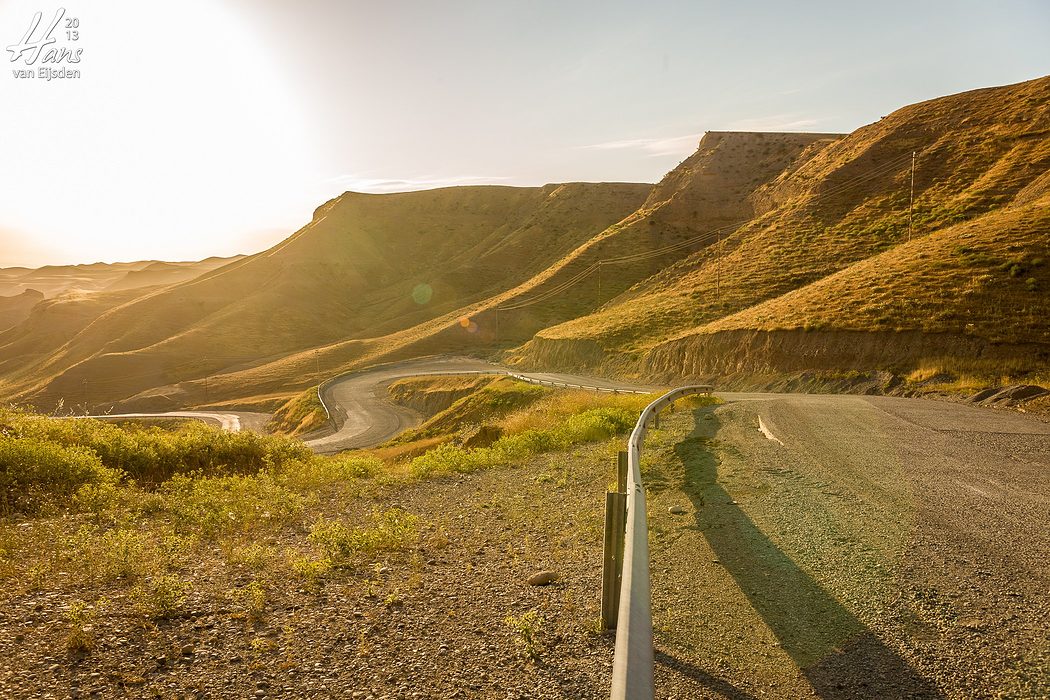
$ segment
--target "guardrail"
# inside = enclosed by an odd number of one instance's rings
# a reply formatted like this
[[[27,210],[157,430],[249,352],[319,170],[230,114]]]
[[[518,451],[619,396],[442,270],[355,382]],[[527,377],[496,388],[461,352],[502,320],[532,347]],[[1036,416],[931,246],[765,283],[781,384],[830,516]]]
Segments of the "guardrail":
[[[629,394],[649,394],[654,392],[643,390],[623,389],[619,389],[611,387],[603,387],[539,379],[509,372],[506,372],[507,376],[524,382],[554,387],[569,388],[576,388],[601,392],[618,394],[622,393]]]
[[[654,696],[653,675],[654,663],[646,501],[640,468],[641,448],[650,423],[658,421],[658,413],[678,399],[695,394],[710,394],[713,389],[710,385],[696,385],[677,388],[656,399],[643,410],[629,439],[627,448],[626,501],[626,528],[623,541],[622,573],[620,578],[618,611],[615,621],[616,637],[611,696],[611,700],[651,700]],[[610,539],[607,535],[607,548]]]

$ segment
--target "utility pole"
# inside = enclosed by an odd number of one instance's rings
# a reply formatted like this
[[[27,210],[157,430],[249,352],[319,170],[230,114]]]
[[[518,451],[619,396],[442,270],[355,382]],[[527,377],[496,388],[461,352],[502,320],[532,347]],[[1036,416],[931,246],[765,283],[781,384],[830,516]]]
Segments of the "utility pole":
[[[720,293],[720,276],[721,260],[724,248],[723,244],[722,233],[720,230],[718,236],[718,252],[716,256],[716,301],[720,310],[722,307]]]
[[[909,222],[908,241],[912,241],[913,231],[913,218],[914,196],[914,182],[915,170],[916,152],[913,150],[911,161],[910,193],[909,210]]]
[[[602,278],[601,274],[602,270],[602,261],[600,260],[598,261],[597,294],[597,301],[596,308],[600,307],[602,302],[601,286]]]

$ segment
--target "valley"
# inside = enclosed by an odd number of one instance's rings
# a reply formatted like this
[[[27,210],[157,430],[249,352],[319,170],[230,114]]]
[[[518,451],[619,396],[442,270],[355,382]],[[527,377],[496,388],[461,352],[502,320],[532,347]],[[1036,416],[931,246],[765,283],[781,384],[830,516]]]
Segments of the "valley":
[[[1038,698],[1050,695],[1050,578],[1050,76],[907,104],[850,133],[712,130],[658,182],[569,182],[530,186],[468,184],[388,193],[345,192],[316,207],[308,223],[265,250],[235,257],[0,269],[0,659],[0,696],[9,697],[603,698],[617,695],[616,634],[601,618],[602,564],[642,590],[642,653],[656,698]],[[647,424],[638,415],[670,388],[698,384]],[[610,524],[611,503],[625,503],[639,530]],[[631,479],[616,466],[632,433],[645,439],[630,455]],[[615,559],[636,547],[644,556],[635,569]],[[638,537],[614,556],[616,536]]]

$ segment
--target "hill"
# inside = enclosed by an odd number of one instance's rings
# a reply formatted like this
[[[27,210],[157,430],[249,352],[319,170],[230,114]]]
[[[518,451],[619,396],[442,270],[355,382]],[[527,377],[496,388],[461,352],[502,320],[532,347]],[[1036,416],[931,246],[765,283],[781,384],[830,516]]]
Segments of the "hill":
[[[296,352],[354,338],[372,338],[411,327],[512,286],[542,272],[568,252],[633,211],[645,200],[651,186],[626,183],[572,183],[528,188],[481,186],[381,195],[347,193],[319,208],[308,225],[275,247],[224,266],[190,281],[155,290],[103,310],[51,352],[41,352],[10,374],[0,375],[0,391],[46,407],[73,396],[89,396],[100,405],[139,393],[145,389],[208,376],[285,357]],[[0,336],[0,367],[15,354],[26,357],[17,344],[30,334],[19,328]]]
[[[0,296],[0,332],[18,324],[28,317],[30,310],[45,297],[38,290],[28,289],[20,294],[8,296]]]
[[[19,294],[29,289],[34,289],[48,298],[52,298],[68,291],[84,292],[97,291],[103,289],[128,273],[149,266],[149,262],[142,261],[127,263],[98,263],[75,265],[49,265],[34,269],[18,267],[10,268],[0,268],[0,295],[10,295]]]
[[[1047,268],[1042,264],[1050,247],[1046,194],[1050,179],[1050,77],[1015,85],[974,91],[908,106],[821,149],[748,195],[757,215],[728,234],[718,245],[693,254],[618,296],[595,313],[542,330],[513,357],[527,366],[590,368],[656,377],[825,370],[910,370],[954,356],[960,365],[991,371],[1044,369],[1048,362]],[[908,233],[912,152],[916,153],[913,231]]]
[[[235,256],[226,258],[214,257],[197,262],[152,262],[139,269],[131,269],[105,287],[105,291],[117,291],[154,286],[166,286],[190,280],[206,272],[240,260],[243,256]]]
[[[978,90],[910,105],[848,135],[709,132],[694,153],[655,185],[578,183],[530,188],[479,186],[383,195],[347,193],[321,206],[310,223],[281,244],[195,278],[142,293],[114,292],[37,307],[25,322],[0,335],[0,394],[46,407],[77,397],[97,408],[156,409],[197,405],[271,408],[333,374],[382,362],[449,352],[491,356],[532,368],[584,370],[665,380],[718,375],[720,381],[818,371],[830,377],[887,371],[900,376],[976,373],[990,381],[1048,371],[1047,191],[1050,185],[1050,77],[1015,85]]]
[[[601,302],[711,242],[692,235],[695,228],[711,229],[754,215],[753,205],[745,196],[796,162],[840,137],[826,134],[712,134],[705,136],[697,153],[655,187],[646,186],[634,209],[611,225],[558,250],[523,275],[505,278],[503,287],[466,305],[455,305],[430,320],[382,335],[365,334],[310,348],[246,368],[227,370],[208,377],[159,385],[118,403],[121,410],[146,410],[203,403],[262,407],[289,396],[289,391],[316,384],[334,373],[382,362],[440,353],[491,353],[494,349],[511,347],[531,338],[538,329],[597,310]],[[529,250],[522,248],[511,259],[527,258]],[[558,293],[568,286],[569,294]],[[640,249],[647,255],[635,257]]]
[[[169,284],[187,280],[236,260],[242,256],[227,257],[213,257],[198,261],[175,262],[145,261],[118,263],[99,263],[72,265],[49,265],[33,269],[20,267],[0,268],[0,295],[16,295],[31,289],[41,293],[47,298],[53,298],[63,294],[122,290]]]

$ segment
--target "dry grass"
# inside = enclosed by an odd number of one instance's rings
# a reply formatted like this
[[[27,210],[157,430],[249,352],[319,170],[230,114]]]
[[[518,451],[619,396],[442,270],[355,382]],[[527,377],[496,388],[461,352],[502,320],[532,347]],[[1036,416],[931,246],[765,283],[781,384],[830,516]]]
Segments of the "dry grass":
[[[317,430],[325,425],[328,419],[327,414],[319,399],[316,387],[311,387],[286,402],[275,411],[267,429],[271,432],[292,437],[302,435]]]
[[[80,587],[85,594],[106,590],[130,598],[144,619],[160,619],[179,614],[185,599],[198,593],[197,562],[207,560],[234,571],[252,571],[262,582],[302,581],[316,587],[335,569],[358,566],[386,553],[413,549],[425,515],[384,507],[367,516],[347,515],[348,506],[367,493],[391,493],[405,484],[462,469],[447,462],[451,453],[441,447],[418,456],[392,454],[385,463],[375,453],[353,452],[333,457],[310,456],[297,442],[277,437],[229,444],[230,436],[215,429],[192,425],[194,442],[184,442],[187,428],[172,430],[123,428],[94,421],[72,423],[9,411],[1,419],[7,452],[0,453],[0,473],[8,499],[0,524],[0,574],[6,597],[59,585]],[[630,428],[648,397],[542,391],[524,405],[507,396],[532,396],[536,386],[500,379],[460,401],[477,409],[473,418],[496,421],[504,435],[491,449],[453,449],[475,469],[517,463],[538,453],[571,449],[574,445],[605,440]],[[140,451],[161,446],[192,460],[147,488],[131,479],[126,467],[136,464]],[[261,606],[251,602],[256,593],[241,591],[237,599],[251,617]],[[512,407],[492,416],[491,397]]]
[[[563,255],[635,209],[645,197],[649,186],[624,183],[576,183],[532,188],[477,186],[385,195],[346,194],[319,208],[313,221],[273,249],[226,266],[187,283],[132,297],[72,322],[51,318],[48,326],[68,328],[61,335],[36,328],[28,340],[38,360],[5,370],[4,363],[19,344],[0,343],[0,377],[7,382],[4,392],[49,407],[77,392],[94,404],[126,398],[144,390],[209,376],[229,374],[306,352],[282,368],[296,370],[275,384],[265,383],[265,372],[253,382],[216,380],[207,387],[190,383],[175,390],[184,406],[307,386],[346,366],[336,347],[346,339],[380,338],[449,314],[542,272]],[[77,316],[79,307],[66,312]]]
[[[1047,342],[1050,229],[1050,180],[1043,174],[1050,165],[1050,139],[1045,138],[1050,121],[1050,78],[1013,86],[953,96],[909,107],[822,149],[798,168],[787,172],[753,198],[773,207],[723,241],[661,271],[594,314],[539,331],[536,341],[517,354],[517,360],[540,365],[604,362],[607,368],[635,368],[656,345],[676,338],[728,330],[917,330],[924,333],[960,333],[999,343]],[[916,238],[908,243],[907,216],[908,152],[918,148]],[[912,134],[918,128],[941,135],[936,143],[918,143]]]

